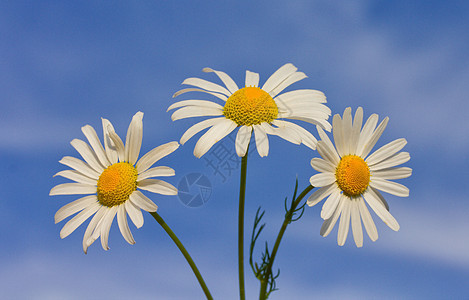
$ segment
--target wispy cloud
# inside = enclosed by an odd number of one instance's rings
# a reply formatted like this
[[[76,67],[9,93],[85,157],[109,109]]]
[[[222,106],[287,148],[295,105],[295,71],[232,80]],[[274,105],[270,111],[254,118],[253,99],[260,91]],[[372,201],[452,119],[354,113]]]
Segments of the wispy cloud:
[[[439,30],[430,35],[414,36],[405,31],[405,27],[415,27],[411,19],[402,19],[406,24],[383,22],[371,18],[370,12],[373,8],[373,2],[365,1],[356,1],[352,3],[330,4],[316,4],[299,1],[295,1],[283,7],[288,13],[284,15],[294,38],[295,47],[302,50],[297,53],[298,60],[309,61],[311,71],[320,70],[325,79],[324,84],[332,86],[334,90],[326,91],[331,105],[342,109],[346,106],[355,106],[364,105],[373,112],[384,113],[391,116],[392,126],[397,132],[404,132],[409,139],[416,143],[427,146],[435,144],[437,136],[439,144],[443,144],[446,152],[457,151],[461,152],[469,147],[469,138],[466,133],[469,127],[463,112],[469,110],[469,103],[466,99],[469,92],[467,81],[469,77],[469,65],[462,63],[469,43],[462,28]],[[418,44],[408,42],[418,38]]]
[[[435,192],[424,195],[414,196],[410,199],[399,199],[399,203],[390,203],[390,208],[393,215],[398,221],[401,227],[398,232],[393,232],[373,213],[373,218],[378,229],[379,239],[373,243],[367,237],[363,248],[358,250],[394,257],[409,258],[435,265],[444,265],[469,272],[469,238],[466,233],[469,226],[469,220],[465,217],[469,212],[469,207],[463,204],[467,201],[456,194],[445,198],[453,198],[455,203],[460,203],[460,205],[441,204],[438,210],[430,203],[423,205],[429,197],[435,197]],[[289,233],[299,240],[309,240],[316,238],[323,242],[319,234],[320,224],[318,220],[303,219],[299,222],[306,223],[296,227]],[[345,247],[341,247],[342,251],[347,252],[347,247],[355,247],[350,231]],[[335,243],[336,237],[335,230],[326,238],[331,240]],[[318,206],[315,210],[321,210]]]

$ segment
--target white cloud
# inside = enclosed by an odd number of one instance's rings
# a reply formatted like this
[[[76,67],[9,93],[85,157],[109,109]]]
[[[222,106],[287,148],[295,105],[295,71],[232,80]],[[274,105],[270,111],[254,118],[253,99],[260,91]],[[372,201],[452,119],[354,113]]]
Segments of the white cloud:
[[[416,206],[403,205],[397,210],[393,210],[393,214],[400,219],[401,228],[398,234],[388,236],[380,241],[379,248],[395,255],[405,255],[413,257],[420,260],[428,260],[435,264],[442,264],[469,271],[469,237],[467,233],[467,228],[469,228],[469,221],[467,217],[469,213],[469,207],[462,205],[450,208],[449,206],[443,204],[437,211],[432,207],[422,205]],[[425,203],[424,199],[416,199],[416,203]],[[467,199],[459,199],[459,203],[463,204]],[[446,197],[440,197],[441,200]]]
[[[373,218],[378,229],[379,238],[375,243],[371,242],[365,233],[365,242],[363,248],[358,251],[370,251],[377,255],[381,255],[415,259],[419,261],[427,261],[434,266],[443,265],[462,270],[469,271],[469,236],[467,235],[469,207],[465,205],[467,201],[459,196],[443,195],[437,191],[432,191],[427,194],[415,196],[411,198],[401,198],[387,199],[390,206],[390,211],[400,224],[400,229],[397,233],[390,229],[371,211]],[[289,232],[298,240],[311,240],[311,231],[320,240],[319,231],[320,225],[317,220],[301,219],[301,223],[308,223],[297,227]],[[442,203],[438,208],[434,206],[435,201],[427,201],[434,198],[443,199],[452,199],[451,202]],[[354,246],[351,230],[347,239],[347,244],[353,248]],[[336,229],[326,239],[336,240]],[[315,209],[320,211],[320,206]],[[316,219],[318,214],[314,214]]]
[[[391,120],[389,128],[428,149],[432,145],[438,144],[446,154],[465,151],[469,146],[469,137],[466,133],[469,129],[469,124],[466,120],[465,113],[469,109],[467,77],[469,79],[469,65],[459,63],[466,58],[465,43],[461,36],[465,36],[463,32],[458,33],[450,28],[444,28],[430,35],[419,37],[409,35],[400,23],[384,22],[378,23],[369,18],[370,1],[354,1],[353,3],[327,4],[296,1],[284,6],[285,16],[292,27],[298,59],[309,61],[311,66],[307,71],[304,65],[300,68],[308,73],[318,70],[328,79],[333,90],[326,91],[330,105],[342,109],[348,106],[364,105],[365,113],[377,112],[390,116]],[[417,46],[411,42],[416,38],[420,38]],[[413,26],[412,20],[408,20],[408,26]]]

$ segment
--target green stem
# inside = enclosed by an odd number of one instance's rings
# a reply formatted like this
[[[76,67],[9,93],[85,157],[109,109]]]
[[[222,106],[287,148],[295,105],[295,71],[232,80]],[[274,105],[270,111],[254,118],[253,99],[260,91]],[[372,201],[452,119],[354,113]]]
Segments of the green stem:
[[[266,272],[264,277],[261,281],[260,295],[259,298],[263,300],[267,299],[267,291],[268,279],[272,272],[272,268],[279,246],[287,227],[291,222],[293,215],[293,213],[298,205],[299,205],[301,201],[314,187],[310,185],[305,188],[299,196],[294,201],[291,206],[290,210],[285,214],[285,218],[277,237],[273,249],[271,253],[271,257],[268,264],[266,268]]]
[[[240,299],[243,300],[245,299],[245,293],[244,270],[244,213],[245,201],[246,181],[247,165],[247,161],[248,151],[246,151],[245,157],[242,157],[241,168],[240,188],[239,197],[239,207],[238,230],[238,257],[239,279]]]
[[[190,266],[206,296],[210,300],[214,300],[210,293],[197,267],[188,252],[180,241],[175,234],[162,218],[157,212],[149,212],[162,227],[173,241],[186,259]]]

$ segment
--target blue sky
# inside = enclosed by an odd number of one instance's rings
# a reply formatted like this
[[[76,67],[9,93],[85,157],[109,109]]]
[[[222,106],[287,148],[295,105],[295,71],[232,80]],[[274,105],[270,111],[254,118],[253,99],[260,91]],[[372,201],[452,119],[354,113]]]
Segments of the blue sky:
[[[145,214],[145,224],[141,229],[131,228],[137,243],[132,246],[126,243],[114,222],[110,236],[110,250],[105,252],[97,241],[84,256],[81,246],[85,225],[62,241],[58,234],[65,222],[55,225],[52,217],[59,208],[77,197],[47,195],[54,185],[67,181],[51,176],[64,168],[58,162],[64,155],[79,156],[68,142],[75,138],[85,139],[79,128],[88,123],[101,133],[101,116],[110,119],[119,135],[124,136],[132,116],[139,110],[145,113],[142,153],[169,141],[177,140],[196,119],[172,122],[166,110],[174,101],[171,97],[185,78],[194,76],[216,81],[215,75],[202,73],[203,67],[226,71],[239,85],[243,83],[246,69],[260,73],[262,83],[279,67],[290,61],[309,77],[293,85],[290,89],[311,88],[324,91],[333,114],[342,113],[345,108],[363,106],[366,118],[373,113],[391,117],[388,126],[377,147],[400,137],[407,138],[413,177],[400,181],[410,188],[410,197],[402,198],[386,195],[391,212],[401,225],[400,232],[394,232],[373,214],[380,236],[375,243],[365,237],[364,248],[357,249],[350,234],[344,247],[336,246],[336,228],[327,239],[320,236],[320,206],[307,209],[302,219],[288,228],[276,261],[282,273],[277,283],[280,290],[273,293],[270,299],[338,299],[406,298],[421,299],[466,298],[469,292],[469,205],[467,197],[469,126],[466,120],[469,73],[469,5],[463,1],[297,1],[250,2],[192,1],[111,2],[3,1],[0,5],[0,85],[2,108],[0,112],[0,185],[0,229],[2,240],[0,251],[0,290],[9,299],[74,299],[113,298],[202,299],[203,295],[192,273],[179,252],[150,215]],[[179,236],[194,258],[215,298],[237,299],[238,291],[236,251],[239,168],[224,178],[215,174],[205,160],[193,157],[194,138],[161,162],[176,169],[176,176],[167,179],[175,186],[187,174],[194,172],[207,175],[213,187],[211,199],[201,208],[187,208],[176,197],[152,195],[161,215]],[[249,158],[246,209],[246,238],[250,236],[250,228],[258,205],[265,209],[267,226],[260,240],[272,245],[282,221],[284,196],[290,196],[297,175],[302,189],[315,172],[308,162],[319,153],[272,137],[269,157],[261,158],[255,153]],[[259,285],[246,264],[247,297],[257,298]],[[313,126],[302,124],[316,135]],[[235,147],[227,138],[224,145]]]

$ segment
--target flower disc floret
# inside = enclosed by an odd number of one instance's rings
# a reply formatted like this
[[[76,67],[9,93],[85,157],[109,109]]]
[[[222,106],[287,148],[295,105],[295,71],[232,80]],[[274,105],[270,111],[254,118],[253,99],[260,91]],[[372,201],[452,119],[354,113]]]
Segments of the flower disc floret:
[[[232,120],[239,126],[245,125],[249,126],[265,122],[269,123],[276,119],[278,115],[278,108],[272,97],[265,91],[257,87],[245,87],[232,94],[227,100],[223,110],[223,113],[225,117]]]
[[[137,178],[138,174],[136,168],[128,162],[120,162],[112,165],[105,169],[100,176],[97,185],[97,192],[99,203],[104,206],[111,207],[121,204],[128,200],[130,196],[137,188]]]
[[[370,170],[367,164],[361,157],[354,155],[345,155],[341,160],[336,169],[336,173],[335,174],[337,183],[339,187],[343,192],[347,196],[351,197],[355,197],[360,195],[364,193],[368,186],[370,182]]]

